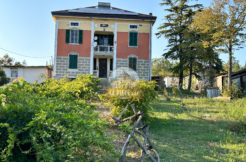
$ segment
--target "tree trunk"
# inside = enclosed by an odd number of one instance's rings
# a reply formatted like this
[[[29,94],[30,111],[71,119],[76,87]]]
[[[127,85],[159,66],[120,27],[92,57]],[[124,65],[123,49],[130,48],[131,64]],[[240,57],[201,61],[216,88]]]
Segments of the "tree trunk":
[[[229,54],[229,60],[228,75],[228,87],[231,88],[232,82],[231,73],[232,75],[232,58],[233,54],[232,49],[232,41],[230,41],[229,44],[229,50],[228,48]]]
[[[180,67],[179,80],[179,89],[181,89],[182,91],[183,87],[183,64],[182,62],[180,66],[182,67]]]
[[[192,77],[193,65],[191,61],[189,71],[189,77],[188,90],[190,93],[191,89],[192,81]]]

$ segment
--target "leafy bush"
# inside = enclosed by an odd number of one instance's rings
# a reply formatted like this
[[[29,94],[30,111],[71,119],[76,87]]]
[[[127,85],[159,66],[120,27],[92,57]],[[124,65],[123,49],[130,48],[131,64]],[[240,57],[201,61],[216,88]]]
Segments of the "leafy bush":
[[[72,99],[66,98],[64,99],[62,94],[64,89],[64,84],[70,84],[70,88],[78,92],[80,98],[88,95],[83,93],[88,89],[80,91],[75,88],[81,88],[82,86],[77,87],[73,84],[68,83],[66,80],[57,81],[53,80],[47,80],[44,84],[38,85],[34,85],[24,82],[15,82],[4,88],[0,89],[0,151],[1,149],[0,161],[70,161],[91,161],[103,159],[103,156],[113,156],[114,154],[112,145],[109,139],[104,132],[104,121],[99,120],[98,115],[94,113],[95,107],[89,105],[84,101],[76,97],[77,95]],[[73,91],[67,91],[63,94],[70,94],[74,95]],[[94,86],[95,85],[90,82],[82,84]],[[80,78],[77,80],[84,80]]]
[[[91,75],[79,75],[77,78],[71,81],[69,79],[65,78],[62,79],[58,81],[54,79],[49,79],[44,82],[45,83],[40,84],[36,84],[37,88],[36,87],[37,91],[50,97],[58,96],[64,99],[78,98],[86,100],[93,99],[99,95],[97,95],[98,87],[100,80],[101,79],[95,78]]]
[[[223,96],[226,97],[230,97],[234,99],[235,98],[239,98],[243,96],[242,90],[235,85],[235,83],[233,83],[231,87],[227,86],[224,88],[223,92]]]
[[[131,104],[135,104],[136,110],[144,112],[144,120],[147,120],[149,115],[148,113],[150,108],[150,103],[155,100],[157,96],[157,92],[155,90],[155,82],[151,81],[152,82],[140,81],[135,81],[124,79],[120,79],[122,80],[116,81],[114,82],[112,88],[108,89],[107,93],[105,98],[109,100],[114,106],[115,107],[111,110],[114,116],[118,116],[122,111],[128,103]],[[133,111],[129,108],[125,113],[123,117],[127,117],[133,115]]]
[[[172,89],[172,95],[175,96],[181,96],[182,94],[180,90],[178,88],[174,87]]]
[[[10,79],[10,78],[7,77],[4,71],[0,68],[0,86],[4,85],[5,84],[9,83]]]
[[[189,90],[181,90],[175,87],[171,87],[173,88],[164,88],[164,96],[167,97],[172,97],[170,96],[174,97],[178,97],[185,98],[183,97],[187,98],[192,97],[192,98],[196,97],[200,97],[200,94],[199,93],[191,92],[187,91]]]
[[[169,92],[168,94],[167,88],[164,88],[163,90],[163,94],[167,101],[170,101]]]

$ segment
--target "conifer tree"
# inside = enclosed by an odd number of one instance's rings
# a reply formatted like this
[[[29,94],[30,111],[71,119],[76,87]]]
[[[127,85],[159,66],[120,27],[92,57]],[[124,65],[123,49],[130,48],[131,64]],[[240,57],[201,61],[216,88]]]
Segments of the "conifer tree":
[[[190,52],[190,48],[188,44],[186,43],[191,40],[189,38],[187,42],[187,40],[185,37],[185,33],[189,35],[188,27],[190,24],[193,16],[196,10],[199,10],[202,6],[201,4],[189,5],[188,4],[188,0],[161,0],[163,1],[160,5],[169,7],[164,10],[168,12],[168,15],[165,16],[165,22],[159,27],[159,31],[157,34],[159,37],[163,35],[168,39],[168,47],[167,45],[168,51],[162,55],[167,59],[178,60],[178,64],[173,68],[173,71],[178,73],[179,75],[179,88],[182,89],[183,87],[184,70],[187,68],[186,65],[186,61],[189,60],[191,61],[189,53]]]

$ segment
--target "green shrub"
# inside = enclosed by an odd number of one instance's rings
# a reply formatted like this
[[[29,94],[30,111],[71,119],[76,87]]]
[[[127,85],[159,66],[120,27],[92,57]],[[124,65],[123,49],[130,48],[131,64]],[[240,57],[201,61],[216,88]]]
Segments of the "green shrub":
[[[150,107],[150,103],[155,100],[157,96],[157,92],[155,90],[155,82],[151,81],[150,82],[142,81],[134,81],[123,79],[114,82],[112,88],[108,89],[107,93],[105,98],[109,100],[114,106],[115,107],[111,110],[114,116],[118,116],[122,111],[128,103],[131,104],[135,104],[136,110],[144,112],[144,120],[148,120],[148,118],[149,114],[148,114]],[[125,113],[123,117],[127,117],[133,115],[133,111],[130,107]]]
[[[96,78],[95,78],[91,75],[78,75],[77,78],[71,81],[69,79],[65,78],[62,79],[58,81],[54,79],[47,79],[44,83],[40,84],[36,84],[37,88],[36,87],[37,91],[50,97],[59,96],[64,99],[80,98],[81,99],[88,100],[95,99],[97,96],[98,86],[100,82],[100,79]]]
[[[243,96],[242,90],[235,85],[235,83],[233,83],[231,87],[227,86],[224,88],[223,92],[223,96],[226,97],[231,97],[232,99],[239,98]]]
[[[169,92],[168,94],[167,88],[164,88],[163,90],[163,94],[167,101],[170,101]]]
[[[2,68],[0,68],[0,86],[4,85],[5,84],[9,83],[10,79],[11,78],[8,78]]]
[[[172,89],[172,95],[175,96],[181,96],[182,93],[181,92],[178,88],[174,87]]]
[[[98,115],[94,113],[94,107],[85,103],[86,102],[75,97],[69,100],[69,98],[64,99],[61,94],[65,84],[69,83],[64,80],[59,81],[49,80],[40,85],[34,85],[26,83],[25,81],[13,83],[0,90],[0,151],[1,149],[0,161],[84,161],[93,161],[103,159],[104,156],[115,156],[111,142],[104,132],[104,121],[99,120]],[[81,94],[73,83],[71,89],[80,93]],[[71,91],[69,92],[65,91],[64,94],[74,93]],[[89,83],[85,83],[83,84],[92,85]],[[83,94],[85,97],[87,94]]]

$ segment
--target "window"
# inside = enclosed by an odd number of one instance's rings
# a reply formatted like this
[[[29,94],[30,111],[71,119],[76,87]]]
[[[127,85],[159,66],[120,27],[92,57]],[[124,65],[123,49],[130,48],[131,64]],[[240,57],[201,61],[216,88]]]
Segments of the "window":
[[[133,47],[137,47],[138,45],[138,33],[136,32],[130,32],[129,35],[129,46]]]
[[[79,27],[80,23],[79,25],[79,22],[70,22],[70,27]]]
[[[240,87],[240,78],[235,78],[237,79],[232,79],[232,83],[234,83],[239,89]]]
[[[83,30],[79,30],[74,29],[70,30],[66,30],[66,43],[77,44],[82,44],[83,42]]]
[[[109,24],[100,24],[100,27],[104,27],[104,28],[109,26],[107,25]]]
[[[246,76],[243,76],[242,79],[242,83],[243,85],[242,86],[245,93],[246,91]]]
[[[136,71],[137,67],[137,58],[135,57],[129,57],[129,68],[130,68]]]
[[[113,59],[110,59],[110,71],[114,70],[113,69]]]
[[[11,78],[17,78],[18,76],[18,69],[11,69]]]
[[[96,39],[97,45],[108,46],[113,46],[113,42],[114,36],[112,35],[102,35],[96,34],[95,36],[97,37],[97,41]]]
[[[76,54],[70,54],[69,57],[69,69],[77,69],[78,59],[78,55]]]
[[[138,25],[134,24],[130,24],[129,27],[129,29],[134,30],[138,30]]]
[[[77,30],[70,30],[70,41],[68,42],[73,43],[78,43],[79,39],[79,31]]]
[[[97,65],[96,62],[97,64],[97,59],[95,57],[94,60],[94,68],[92,69],[97,70]]]

